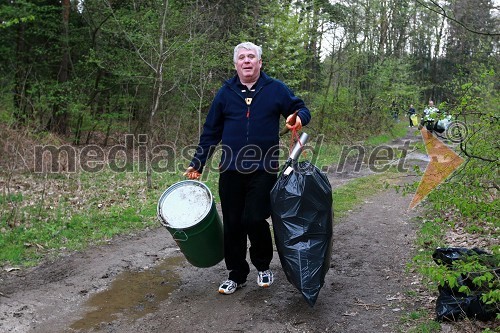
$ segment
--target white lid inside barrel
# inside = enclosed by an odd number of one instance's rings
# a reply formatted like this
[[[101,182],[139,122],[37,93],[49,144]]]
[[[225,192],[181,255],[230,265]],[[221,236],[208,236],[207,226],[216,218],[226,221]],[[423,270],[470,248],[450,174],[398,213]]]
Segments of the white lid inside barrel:
[[[194,181],[183,181],[173,185],[165,192],[160,200],[158,209],[161,216],[166,224],[170,227],[177,229],[184,229],[195,225],[202,221],[207,216],[211,209],[212,205],[212,197],[208,188],[202,183]]]

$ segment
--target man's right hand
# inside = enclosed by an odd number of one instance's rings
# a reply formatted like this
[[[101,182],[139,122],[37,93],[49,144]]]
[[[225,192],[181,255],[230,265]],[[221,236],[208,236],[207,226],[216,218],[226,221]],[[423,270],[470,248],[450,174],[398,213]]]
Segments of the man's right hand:
[[[187,177],[189,179],[194,180],[198,180],[202,174],[197,171],[197,170],[190,166],[190,167],[187,168],[183,175]]]

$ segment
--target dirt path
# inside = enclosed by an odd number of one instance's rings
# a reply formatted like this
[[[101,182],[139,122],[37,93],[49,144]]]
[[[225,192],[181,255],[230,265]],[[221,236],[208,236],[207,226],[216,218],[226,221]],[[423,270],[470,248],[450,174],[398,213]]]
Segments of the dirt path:
[[[38,333],[79,332],[277,332],[355,332],[386,333],[398,332],[400,314],[410,311],[405,294],[414,278],[405,271],[405,265],[411,257],[415,226],[412,220],[418,211],[406,211],[412,196],[404,197],[390,189],[375,195],[334,225],[331,267],[314,308],[310,308],[300,294],[285,278],[276,252],[271,265],[277,279],[269,289],[260,289],[253,280],[255,269],[251,271],[248,286],[229,296],[216,293],[218,285],[227,275],[223,262],[211,268],[196,268],[187,263],[169,233],[163,228],[146,231],[133,236],[117,238],[106,245],[69,255],[26,271],[4,272],[0,275],[0,290],[4,295],[0,297],[0,332],[34,332]],[[345,180],[333,172],[330,176],[333,187]],[[420,139],[409,132],[409,136],[414,140]]]

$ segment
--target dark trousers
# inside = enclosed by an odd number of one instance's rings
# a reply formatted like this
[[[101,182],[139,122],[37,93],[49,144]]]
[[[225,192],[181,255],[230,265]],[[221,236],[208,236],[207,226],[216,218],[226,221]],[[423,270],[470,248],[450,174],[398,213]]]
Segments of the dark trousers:
[[[270,202],[270,192],[278,176],[264,171],[258,171],[247,174],[243,174],[236,171],[225,171],[220,174],[219,183],[219,192],[222,208],[224,232],[224,251],[226,267],[229,271],[229,278],[237,283],[245,282],[250,271],[249,265],[246,260],[247,246],[247,236],[250,241],[250,260],[258,271],[268,270],[273,254],[273,248],[270,227],[266,220],[270,215],[271,211]]]

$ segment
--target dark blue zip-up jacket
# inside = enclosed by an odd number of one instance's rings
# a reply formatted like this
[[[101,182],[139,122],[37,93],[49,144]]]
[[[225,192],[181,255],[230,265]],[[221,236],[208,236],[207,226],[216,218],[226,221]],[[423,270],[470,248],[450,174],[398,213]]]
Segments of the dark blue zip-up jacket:
[[[190,165],[200,172],[218,144],[222,144],[222,155],[219,167],[221,171],[232,170],[237,170],[241,172],[251,172],[257,170],[265,170],[271,172],[276,172],[278,168],[280,116],[287,117],[297,110],[303,125],[307,125],[311,118],[309,111],[302,100],[294,95],[292,91],[282,82],[272,78],[262,72],[258,80],[250,91],[242,84],[237,76],[227,80],[218,92],[213,101],[206,119],[196,152]],[[251,98],[251,103],[247,104],[245,98]]]

